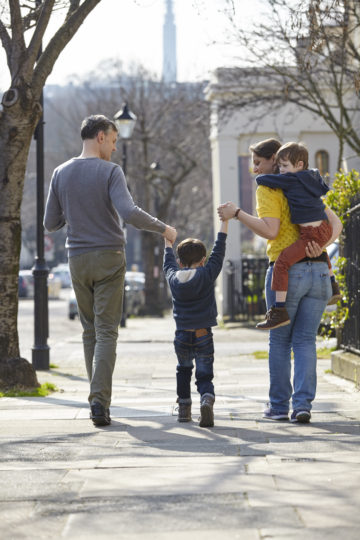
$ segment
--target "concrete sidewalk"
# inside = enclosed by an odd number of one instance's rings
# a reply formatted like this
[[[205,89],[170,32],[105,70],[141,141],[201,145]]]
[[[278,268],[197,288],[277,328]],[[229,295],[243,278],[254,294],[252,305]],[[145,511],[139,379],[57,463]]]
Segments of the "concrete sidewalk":
[[[172,345],[174,327],[171,319],[131,319],[120,333],[114,381],[111,426],[100,429],[91,425],[87,403],[88,385],[85,374],[80,335],[52,343],[51,362],[59,366],[49,372],[38,372],[40,382],[54,382],[61,391],[46,398],[4,398],[0,400],[1,460],[0,538],[6,540],[39,538],[149,540],[180,540],[186,537],[194,540],[331,539],[357,540],[359,536],[360,472],[360,394],[353,385],[329,374],[330,358],[318,362],[318,393],[311,425],[272,422],[261,418],[267,400],[268,386],[267,360],[256,360],[252,352],[267,349],[267,335],[256,330],[235,327],[215,330],[215,384],[216,388],[215,427],[207,430],[198,426],[199,400],[193,388],[193,423],[177,424],[175,406],[175,358]]]

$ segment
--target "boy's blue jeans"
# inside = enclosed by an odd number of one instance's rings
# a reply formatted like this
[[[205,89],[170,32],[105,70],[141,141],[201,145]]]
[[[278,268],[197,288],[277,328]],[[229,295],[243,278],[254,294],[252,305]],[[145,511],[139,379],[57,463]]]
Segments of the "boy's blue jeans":
[[[207,328],[207,334],[196,338],[195,331],[185,330],[176,330],[174,342],[175,350],[178,360],[176,373],[177,385],[177,393],[179,400],[187,400],[191,398],[191,381],[192,371],[194,366],[193,361],[195,359],[196,370],[195,373],[195,382],[198,391],[201,395],[208,393],[215,396],[214,387],[212,382],[213,378],[214,346],[211,328]]]

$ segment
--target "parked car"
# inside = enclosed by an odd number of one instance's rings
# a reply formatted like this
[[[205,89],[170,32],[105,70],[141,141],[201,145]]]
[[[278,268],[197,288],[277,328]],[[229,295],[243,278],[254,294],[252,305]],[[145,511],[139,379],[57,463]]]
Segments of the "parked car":
[[[61,287],[64,288],[69,288],[72,286],[69,265],[65,263],[64,264],[60,264],[53,268],[52,268],[51,272],[54,276],[59,278],[61,282]]]
[[[61,281],[59,277],[50,272],[48,275],[48,295],[49,299],[56,299],[60,298],[61,285]]]
[[[19,270],[19,291],[18,295],[21,297],[33,298],[35,290],[35,282],[34,278],[33,271],[29,269],[30,270]],[[48,277],[48,298],[52,299],[56,299],[60,297],[61,283],[60,279],[56,276],[49,272]]]
[[[78,308],[75,294],[74,289],[71,289],[68,302],[68,315],[70,320],[74,320],[75,318],[78,314]]]
[[[18,296],[23,297],[32,298],[34,295],[34,277],[31,270],[20,270],[18,278]]]
[[[126,317],[132,315],[136,316],[140,314],[142,308],[145,304],[145,295],[144,291],[145,283],[145,274],[142,272],[132,272],[130,271],[125,273],[125,311]],[[72,289],[69,296],[68,305],[68,313],[69,319],[73,320],[78,314],[78,308],[74,290]]]
[[[132,315],[138,316],[140,313],[142,308],[145,304],[145,274],[142,272],[138,272],[128,271],[125,275],[125,293],[126,297],[125,304],[125,309],[127,316]]]

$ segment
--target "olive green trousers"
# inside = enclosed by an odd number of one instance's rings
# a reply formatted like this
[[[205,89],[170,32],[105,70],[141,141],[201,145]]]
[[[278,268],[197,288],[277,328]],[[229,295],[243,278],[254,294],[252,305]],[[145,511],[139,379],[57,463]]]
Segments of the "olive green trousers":
[[[112,377],[115,364],[118,330],[122,314],[126,261],[124,251],[97,250],[70,257],[69,264],[73,286],[77,301],[80,320],[83,328],[83,344],[86,368],[90,386],[89,403],[100,402],[106,409],[110,407],[112,388]]]

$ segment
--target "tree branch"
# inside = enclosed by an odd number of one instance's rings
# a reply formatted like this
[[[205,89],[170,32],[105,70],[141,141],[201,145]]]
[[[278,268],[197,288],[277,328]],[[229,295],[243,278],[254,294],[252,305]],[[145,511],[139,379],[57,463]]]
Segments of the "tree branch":
[[[54,6],[55,0],[45,0],[40,7],[42,7],[37,24],[29,45],[27,49],[27,56],[23,71],[26,79],[30,78],[30,76],[37,58],[39,51],[41,47],[42,40],[50,19],[52,11]]]
[[[9,34],[5,26],[1,20],[0,21],[0,39],[7,56],[8,62],[9,64],[9,60],[11,53],[11,39]]]
[[[71,15],[62,25],[49,42],[36,65],[33,76],[33,85],[34,91],[40,94],[42,88],[48,76],[51,72],[56,61],[59,55],[75,34],[85,19],[101,0],[85,0]],[[73,1],[73,6],[75,5]]]
[[[25,44],[23,32],[21,12],[19,2],[19,0],[9,0],[9,4],[11,21],[11,28],[12,32],[10,50],[10,54],[8,57],[8,63],[10,70],[12,78],[13,78],[18,67],[21,62],[21,58],[25,50]]]
[[[78,9],[80,2],[80,0],[70,0],[70,4],[69,7],[65,20],[67,21],[74,12]]]

